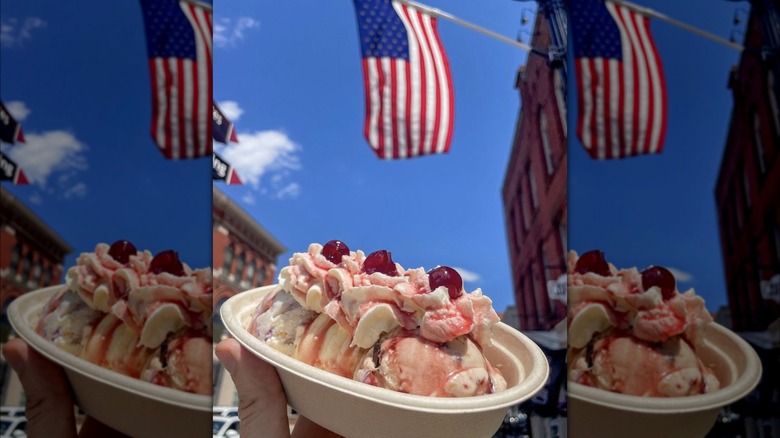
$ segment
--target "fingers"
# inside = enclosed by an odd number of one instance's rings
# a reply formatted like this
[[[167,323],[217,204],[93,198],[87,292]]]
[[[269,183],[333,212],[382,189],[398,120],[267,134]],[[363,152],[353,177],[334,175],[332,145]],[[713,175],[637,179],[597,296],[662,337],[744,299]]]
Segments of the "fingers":
[[[62,368],[47,359],[32,349],[21,339],[15,338],[8,341],[3,347],[3,355],[18,375],[24,389],[26,398],[26,405],[25,414],[28,420],[27,431],[29,437],[76,437],[76,428],[73,399],[69,385]]]
[[[240,432],[242,436],[255,437],[284,438],[289,437],[289,425],[287,415],[287,404],[283,389],[276,370],[272,366],[246,350],[234,339],[226,339],[218,344],[215,351],[218,358],[230,375],[237,389],[239,401]]]

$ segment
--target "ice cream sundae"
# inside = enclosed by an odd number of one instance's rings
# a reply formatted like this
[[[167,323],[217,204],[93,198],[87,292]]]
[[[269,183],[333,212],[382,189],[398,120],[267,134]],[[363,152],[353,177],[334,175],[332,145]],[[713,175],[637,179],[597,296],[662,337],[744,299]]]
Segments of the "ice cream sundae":
[[[59,347],[93,363],[126,375],[159,385],[198,394],[211,394],[211,360],[212,276],[210,268],[193,269],[179,260],[178,253],[172,250],[163,251],[153,256],[149,250],[139,251],[129,241],[118,241],[111,245],[99,243],[93,252],[81,254],[66,275],[66,285],[51,298],[44,308],[36,329],[39,334]]]
[[[704,306],[704,301],[691,290],[681,293],[677,290],[675,277],[667,268],[653,265],[642,271],[632,268],[619,270],[606,261],[602,252],[594,249],[579,256],[572,250],[568,257],[568,373],[570,381],[618,393],[640,396],[661,397],[674,397],[708,393],[719,389],[720,383],[712,371],[696,354],[702,345],[706,328],[712,318]]]
[[[271,347],[303,362],[330,372],[371,385],[411,394],[444,397],[458,397],[490,394],[506,389],[506,382],[498,370],[483,355],[482,348],[491,344],[492,328],[499,320],[490,300],[478,289],[470,293],[464,292],[462,279],[455,269],[441,265],[427,272],[422,268],[406,269],[392,260],[390,251],[382,250],[366,255],[361,251],[351,251],[344,242],[333,240],[324,245],[312,243],[306,253],[295,253],[279,274],[279,287],[260,302],[248,328],[250,332]]]

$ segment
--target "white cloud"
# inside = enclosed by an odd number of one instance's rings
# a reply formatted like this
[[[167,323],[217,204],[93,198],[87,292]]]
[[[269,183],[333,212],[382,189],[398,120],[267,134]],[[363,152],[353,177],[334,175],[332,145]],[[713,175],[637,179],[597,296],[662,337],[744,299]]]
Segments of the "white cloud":
[[[70,133],[62,130],[48,131],[41,134],[31,133],[25,133],[25,142],[8,149],[6,153],[22,168],[31,184],[37,184],[42,187],[46,186],[48,178],[55,172],[60,172],[59,180],[62,181],[63,176],[70,176],[78,171],[88,168],[87,160],[84,155],[87,147]],[[83,193],[83,189],[78,189],[70,193],[71,196]],[[72,190],[76,185],[67,190]]]
[[[464,283],[469,282],[476,282],[480,280],[481,276],[477,273],[467,270],[461,267],[453,267],[461,276],[464,282]]]
[[[231,47],[235,47],[237,43],[245,38],[245,31],[248,29],[256,28],[260,25],[259,21],[251,17],[241,17],[235,20],[228,18],[223,18],[214,24],[213,31],[213,42],[215,46],[220,48]]]
[[[297,196],[301,190],[297,183],[289,181],[290,171],[301,169],[299,154],[301,147],[292,141],[284,132],[272,130],[250,132],[238,134],[239,143],[232,143],[228,146],[215,144],[216,152],[235,168],[243,182],[256,190],[261,190],[267,193],[272,191],[275,197],[288,198]]]
[[[683,271],[672,267],[666,268],[671,272],[677,281],[683,283],[687,283],[691,282],[694,278],[692,274]]]
[[[234,101],[225,101],[219,102],[217,104],[219,108],[227,119],[234,123],[237,121],[244,112],[244,110],[239,106],[238,102]]]
[[[248,205],[254,205],[256,201],[255,197],[254,196],[251,192],[247,192],[241,198],[244,203]]]
[[[40,193],[34,193],[29,197],[29,201],[33,204],[37,205],[41,205],[43,201],[41,196]]]
[[[24,102],[20,101],[11,101],[4,103],[4,105],[8,111],[15,120],[20,123],[26,119],[31,112]]]
[[[31,39],[33,31],[46,26],[46,22],[37,17],[28,17],[23,20],[14,17],[0,20],[0,46],[10,48],[17,47],[21,47],[25,41]]]
[[[293,199],[298,197],[300,193],[301,189],[298,183],[293,182],[288,184],[287,184],[277,190],[275,194],[276,198],[281,199]]]
[[[62,196],[66,199],[77,198],[82,198],[86,195],[87,191],[87,187],[85,183],[80,182],[65,190]]]

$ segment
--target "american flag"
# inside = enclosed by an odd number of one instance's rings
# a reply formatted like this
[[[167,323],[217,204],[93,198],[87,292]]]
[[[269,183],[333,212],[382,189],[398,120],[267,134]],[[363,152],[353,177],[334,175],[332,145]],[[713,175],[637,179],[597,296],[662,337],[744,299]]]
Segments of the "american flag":
[[[619,4],[603,0],[578,0],[570,2],[570,13],[578,97],[577,135],[592,158],[601,159],[619,158],[661,152],[666,135],[667,117],[667,102],[664,76],[660,58],[650,33],[648,18]]]
[[[212,106],[212,6],[201,2],[182,0],[141,0],[146,33],[152,89],[152,112],[151,135],[165,157],[170,159],[203,158],[212,154],[211,112]]]
[[[408,158],[431,154],[448,152],[451,144],[454,115],[454,100],[449,63],[440,39],[435,18],[413,8],[392,0],[354,0],[359,32],[365,93],[365,110],[364,135],[378,157],[385,159]]]

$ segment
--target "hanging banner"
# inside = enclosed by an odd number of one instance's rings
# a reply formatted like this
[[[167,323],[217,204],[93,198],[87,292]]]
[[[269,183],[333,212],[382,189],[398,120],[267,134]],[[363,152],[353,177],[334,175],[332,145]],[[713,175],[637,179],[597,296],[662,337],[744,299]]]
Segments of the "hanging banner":
[[[213,158],[212,179],[215,181],[223,181],[229,185],[241,185],[242,182],[234,168],[217,154],[213,152]]]
[[[0,151],[0,181],[10,181],[14,184],[19,185],[28,185],[29,182],[26,176],[20,167],[12,160]]]
[[[237,134],[234,128],[234,124],[229,120],[224,115],[215,102],[213,105],[213,118],[212,127],[213,139],[218,142],[225,144],[229,142],[239,143],[238,142]]]
[[[25,142],[21,126],[21,124],[17,122],[6,108],[2,102],[0,102],[0,140],[7,143],[13,144],[17,142],[25,143]]]

